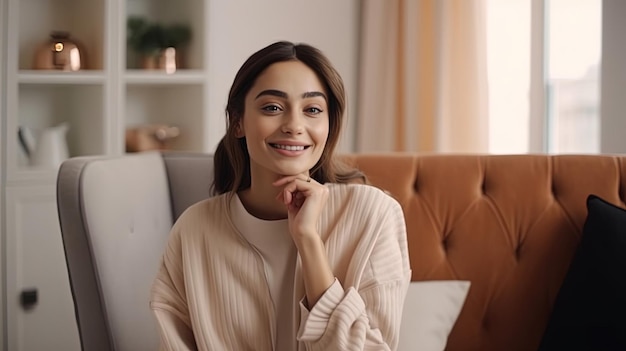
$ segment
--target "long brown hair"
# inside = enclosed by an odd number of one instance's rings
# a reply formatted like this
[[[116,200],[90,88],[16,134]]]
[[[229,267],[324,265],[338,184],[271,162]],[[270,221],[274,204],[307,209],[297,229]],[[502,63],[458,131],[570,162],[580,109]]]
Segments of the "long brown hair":
[[[237,126],[244,115],[246,96],[258,77],[266,68],[275,63],[296,60],[302,62],[315,72],[327,91],[328,97],[329,119],[329,135],[323,152],[320,159],[310,171],[310,176],[320,183],[340,183],[359,182],[363,183],[367,181],[365,175],[358,170],[350,167],[336,159],[334,155],[341,131],[345,112],[346,100],[344,85],[341,77],[321,51],[307,44],[296,44],[285,41],[280,41],[269,45],[253,54],[247,59],[237,73],[229,93],[226,114],[227,132],[218,145],[214,155],[214,178],[213,191],[219,194],[239,191],[250,187],[250,157],[248,152],[245,138],[237,138]]]

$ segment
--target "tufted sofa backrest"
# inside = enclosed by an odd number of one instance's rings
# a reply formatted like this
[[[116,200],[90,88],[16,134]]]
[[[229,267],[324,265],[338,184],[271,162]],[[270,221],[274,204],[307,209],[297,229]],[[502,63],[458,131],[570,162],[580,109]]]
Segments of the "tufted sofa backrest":
[[[413,281],[459,279],[472,281],[472,285],[463,309],[449,338],[447,351],[508,351],[537,349],[551,312],[552,306],[581,236],[582,227],[586,217],[586,198],[591,192],[623,208],[626,195],[626,156],[574,155],[512,155],[500,156],[459,155],[371,154],[367,155],[350,155],[345,158],[366,173],[372,184],[388,191],[399,201],[405,211]]]
[[[593,193],[623,208],[626,195],[626,156],[557,156],[535,155],[500,156],[389,154],[354,154],[343,156],[367,174],[372,184],[388,191],[401,203],[406,217],[411,264],[415,281],[455,279],[470,280],[472,284],[465,305],[449,338],[447,351],[528,351],[537,349],[557,294],[581,236],[581,229],[586,217],[586,196]],[[59,172],[58,189],[59,215],[82,347],[86,350],[152,350],[158,339],[154,319],[145,302],[173,220],[192,203],[209,196],[212,176],[212,155],[196,153],[164,153],[147,152],[116,157],[78,157],[64,162]]]

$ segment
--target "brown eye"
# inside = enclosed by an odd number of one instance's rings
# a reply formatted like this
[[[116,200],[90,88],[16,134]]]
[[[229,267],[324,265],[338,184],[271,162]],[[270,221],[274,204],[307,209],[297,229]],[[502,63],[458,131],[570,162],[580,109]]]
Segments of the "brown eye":
[[[262,110],[266,112],[277,112],[281,110],[279,106],[275,105],[269,105],[262,107]]]
[[[306,109],[306,112],[310,114],[318,114],[323,112],[322,110],[316,107],[313,107]]]

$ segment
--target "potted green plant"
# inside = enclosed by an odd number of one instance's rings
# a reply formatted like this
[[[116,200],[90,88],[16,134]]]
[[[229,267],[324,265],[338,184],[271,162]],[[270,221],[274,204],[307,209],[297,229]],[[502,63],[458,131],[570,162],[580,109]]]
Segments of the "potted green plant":
[[[174,64],[174,71],[180,64],[180,49],[190,41],[191,37],[191,30],[188,25],[180,24],[176,24],[166,25],[154,22],[149,22],[144,17],[132,16],[128,18],[127,27],[127,40],[129,45],[135,52],[141,56],[143,68],[163,68],[167,69]]]

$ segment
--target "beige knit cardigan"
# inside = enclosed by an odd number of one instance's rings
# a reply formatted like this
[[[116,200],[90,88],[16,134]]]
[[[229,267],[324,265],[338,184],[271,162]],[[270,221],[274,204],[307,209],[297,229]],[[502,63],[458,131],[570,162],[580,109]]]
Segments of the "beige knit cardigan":
[[[366,185],[333,184],[329,186],[329,198],[320,218],[319,228],[336,281],[325,293],[310,311],[303,307],[304,289],[299,258],[296,269],[293,300],[283,303],[295,303],[294,309],[299,350],[396,350],[404,300],[411,274],[407,247],[405,223],[402,210],[397,201],[379,189]],[[259,255],[234,227],[229,212],[229,196],[225,194],[199,202],[187,209],[173,227],[161,265],[151,291],[151,307],[156,317],[161,337],[161,348],[165,350],[258,350],[272,350],[274,334],[274,311],[263,269],[263,262]]]

